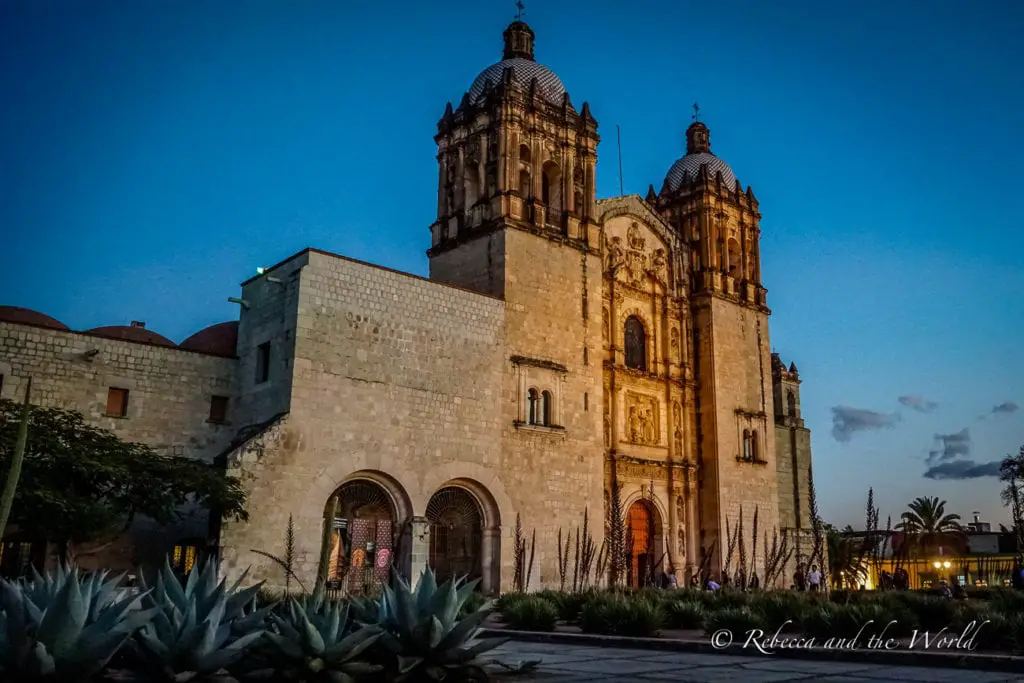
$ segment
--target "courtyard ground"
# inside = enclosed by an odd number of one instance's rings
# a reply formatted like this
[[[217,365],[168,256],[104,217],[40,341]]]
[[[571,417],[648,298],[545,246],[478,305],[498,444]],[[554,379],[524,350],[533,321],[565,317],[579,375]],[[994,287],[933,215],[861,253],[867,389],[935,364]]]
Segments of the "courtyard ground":
[[[616,647],[601,647],[556,643],[511,641],[484,656],[508,664],[522,661],[542,660],[531,674],[513,677],[508,680],[543,681],[547,683],[622,682],[692,682],[767,683],[779,681],[831,681],[837,683],[865,683],[902,681],[908,683],[953,683],[966,680],[971,683],[1024,682],[1024,670],[1015,674],[964,669],[885,665],[853,662],[811,661],[763,655],[751,656],[674,652]]]

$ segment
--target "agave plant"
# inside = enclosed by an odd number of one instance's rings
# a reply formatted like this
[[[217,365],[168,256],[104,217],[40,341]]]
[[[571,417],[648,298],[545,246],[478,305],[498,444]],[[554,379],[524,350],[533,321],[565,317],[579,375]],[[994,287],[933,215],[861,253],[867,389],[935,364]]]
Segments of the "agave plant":
[[[140,597],[115,599],[115,593],[122,577],[108,580],[106,571],[82,577],[77,568],[62,566],[44,578],[36,572],[31,580],[17,583],[0,580],[0,681],[52,681],[63,683],[85,681],[102,671],[125,642],[153,616],[153,610],[137,610]]]
[[[475,640],[482,622],[492,610],[491,602],[460,619],[460,612],[479,581],[466,582],[465,578],[451,579],[438,586],[433,570],[426,568],[414,592],[401,576],[396,575],[393,587],[386,587],[379,606],[378,624],[385,632],[381,642],[392,656],[390,667],[396,681],[486,681],[489,677],[477,661],[478,656],[503,644],[508,639]]]
[[[274,631],[267,634],[271,652],[269,656],[271,668],[260,676],[279,681],[346,683],[379,672],[382,667],[366,661],[364,653],[375,644],[382,634],[376,626],[357,626],[350,617],[348,605],[324,600],[320,594],[302,599],[290,599],[284,616],[273,614]]]
[[[239,586],[245,578],[245,573],[228,589],[225,579],[218,581],[216,565],[212,562],[195,567],[183,587],[167,562],[157,577],[154,587],[144,598],[144,604],[154,610],[153,620],[136,634],[131,644],[140,668],[139,676],[152,680],[178,683],[231,680],[227,672],[265,632],[266,615],[269,609],[255,609],[255,599],[262,583],[239,591]]]

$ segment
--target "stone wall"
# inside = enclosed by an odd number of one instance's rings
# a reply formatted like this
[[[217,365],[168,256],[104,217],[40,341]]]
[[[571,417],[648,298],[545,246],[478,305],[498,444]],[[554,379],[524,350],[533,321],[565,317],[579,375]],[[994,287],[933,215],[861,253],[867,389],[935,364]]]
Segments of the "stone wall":
[[[601,265],[597,252],[583,253],[575,247],[518,230],[508,230],[505,236],[506,355],[523,360],[511,364],[506,361],[502,398],[502,430],[504,437],[501,467],[514,512],[504,523],[503,547],[510,543],[515,511],[520,513],[524,531],[537,533],[536,564],[533,571],[534,586],[558,586],[557,541],[559,528],[565,533],[580,525],[587,508],[596,544],[603,539],[604,449],[602,434],[601,293]],[[556,397],[555,429],[525,425],[526,391],[531,387],[552,391]],[[512,566],[510,554],[503,564],[503,586],[511,587]]]
[[[479,236],[457,247],[432,256],[429,262],[430,280],[452,285],[499,298],[504,297],[505,279],[505,231],[497,230],[485,236]]]
[[[779,485],[779,509],[780,525],[787,528],[810,529],[809,492],[809,470],[811,463],[811,453],[810,432],[806,428],[777,425],[775,429],[777,464],[777,473]],[[799,511],[799,523],[796,517]]]
[[[225,523],[222,536],[226,569],[230,574],[252,564],[251,578],[283,583],[281,570],[249,549],[280,553],[289,514],[293,519],[300,553],[296,572],[305,582],[314,580],[327,498],[352,477],[373,481],[388,491],[399,518],[424,516],[430,496],[453,480],[477,495],[487,515],[499,516],[503,526],[515,515],[507,493],[500,437],[500,397],[503,367],[504,304],[498,300],[338,256],[311,251],[294,287],[298,289],[289,414],[259,450],[238,460],[233,470],[241,472],[256,501],[249,524]],[[502,557],[511,557],[510,549],[501,548]]]
[[[716,297],[706,297],[699,302],[695,314],[695,323],[699,331],[698,380],[700,384],[703,439],[702,452],[703,457],[701,503],[705,547],[710,548],[717,538],[716,560],[712,564],[717,567],[723,558],[726,541],[726,520],[733,529],[737,526],[742,508],[746,530],[757,508],[760,528],[770,530],[778,525],[778,488],[767,315],[751,308]],[[743,453],[742,435],[744,430],[756,431],[757,462],[739,461]]]
[[[146,443],[160,453],[210,460],[227,447],[238,427],[236,360],[172,348],[95,336],[91,334],[54,330],[0,322],[0,370],[3,398],[21,400],[27,378],[32,376],[32,404],[81,412],[89,423],[110,431],[125,441]],[[126,538],[96,555],[81,554],[78,561],[84,566],[127,570],[141,563],[159,562],[174,542],[190,536],[207,537],[206,516],[164,530],[140,520]],[[129,390],[127,417],[106,416],[108,389],[114,387]],[[217,424],[209,422],[211,396],[229,396],[228,423]]]

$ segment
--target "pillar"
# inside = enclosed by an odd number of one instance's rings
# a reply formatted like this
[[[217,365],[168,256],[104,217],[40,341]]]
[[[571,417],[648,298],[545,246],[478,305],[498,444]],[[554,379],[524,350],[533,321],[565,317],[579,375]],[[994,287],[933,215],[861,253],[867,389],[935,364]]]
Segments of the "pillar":
[[[412,519],[411,526],[410,571],[410,585],[415,590],[422,573],[429,565],[430,537],[430,522],[426,517],[418,516]]]

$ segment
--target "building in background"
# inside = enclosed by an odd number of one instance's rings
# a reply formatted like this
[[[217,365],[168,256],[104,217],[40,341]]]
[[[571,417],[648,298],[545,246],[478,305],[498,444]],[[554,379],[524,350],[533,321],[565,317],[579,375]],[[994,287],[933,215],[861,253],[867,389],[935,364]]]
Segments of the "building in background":
[[[255,550],[280,555],[289,517],[295,521],[298,575],[306,581],[316,573],[325,518],[336,499],[330,566],[334,578],[359,584],[384,578],[392,564],[412,574],[429,564],[443,576],[464,572],[482,579],[484,590],[509,589],[514,575],[514,528],[537,532],[533,586],[558,584],[558,537],[576,530],[586,515],[598,546],[612,508],[628,528],[626,579],[636,586],[667,570],[686,580],[702,568],[716,576],[722,571],[730,531],[758,516],[760,535],[786,537],[798,552],[781,576],[792,576],[792,563],[808,555],[810,439],[800,411],[800,374],[770,350],[768,294],[761,276],[759,201],[711,149],[710,129],[696,116],[686,132],[686,148],[655,192],[598,200],[595,179],[599,125],[585,102],[578,109],[557,75],[534,59],[534,31],[518,20],[505,29],[503,58],[480,73],[455,108],[449,103],[438,125],[437,213],[430,227],[428,279],[312,249],[297,253],[242,284],[239,319],[205,329],[178,345],[138,324],[76,332],[41,314],[9,307],[0,310],[0,366],[4,397],[14,398],[30,374],[40,403],[80,410],[96,424],[165,452],[221,462],[251,494],[249,523],[224,522],[213,539],[227,571],[283,584],[281,569]],[[195,526],[177,529],[138,528],[112,553],[93,560],[106,566],[152,563],[168,551],[186,559],[205,531]],[[761,583],[767,550],[760,536],[756,555]]]

